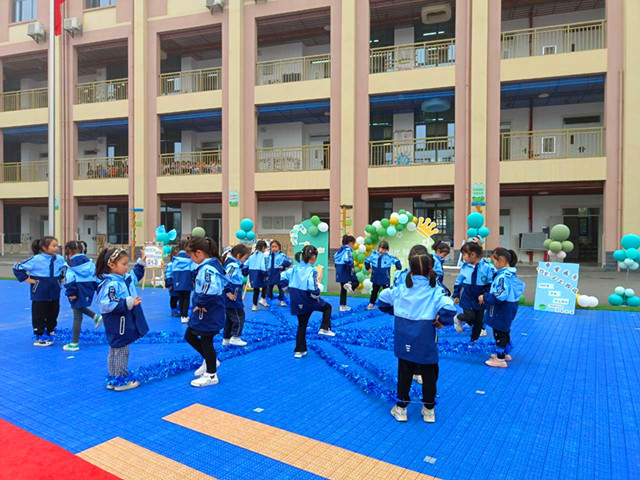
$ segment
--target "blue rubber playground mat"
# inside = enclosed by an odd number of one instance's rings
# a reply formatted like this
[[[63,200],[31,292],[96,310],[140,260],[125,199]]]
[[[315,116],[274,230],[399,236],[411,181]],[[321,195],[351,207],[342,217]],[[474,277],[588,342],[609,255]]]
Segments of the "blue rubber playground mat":
[[[491,350],[492,332],[473,348],[468,349],[469,330],[458,334],[449,326],[440,332],[440,372],[435,425],[422,422],[419,385],[414,381],[408,423],[398,423],[390,416],[397,364],[392,349],[392,318],[377,311],[365,311],[366,299],[350,298],[351,312],[338,313],[337,297],[324,297],[333,305],[335,338],[318,337],[319,314],[314,314],[308,332],[309,354],[302,359],[293,359],[296,319],[278,305],[253,313],[246,299],[245,347],[222,347],[218,337],[215,344],[221,360],[218,385],[200,389],[191,387],[195,352],[180,339],[186,327],[169,315],[168,291],[147,288],[141,295],[151,332],[131,347],[130,368],[146,382],[133,391],[116,392],[105,389],[108,347],[102,329],[95,330],[87,317],[78,353],[61,350],[73,322],[67,299],[62,298],[58,340],[52,348],[32,347],[30,308],[27,286],[14,281],[0,281],[0,417],[76,454],[117,437],[217,479],[278,478],[435,478],[445,480],[488,479],[640,479],[640,313],[579,310],[571,317],[521,307],[512,329],[513,360],[506,369],[491,369],[484,364]],[[315,448],[334,456],[354,453],[370,473],[352,473],[337,469],[329,475],[304,457]],[[256,447],[247,447],[249,440],[234,436],[246,428],[265,437]],[[265,449],[276,437],[285,442],[280,448]],[[207,416],[219,418],[229,428],[219,429]],[[393,473],[375,476],[374,471],[399,466]],[[287,442],[306,450],[291,456]]]

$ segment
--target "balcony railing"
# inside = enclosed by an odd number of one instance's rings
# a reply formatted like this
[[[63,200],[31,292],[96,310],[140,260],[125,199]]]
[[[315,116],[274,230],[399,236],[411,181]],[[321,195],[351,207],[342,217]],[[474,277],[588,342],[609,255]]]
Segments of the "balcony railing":
[[[48,104],[48,88],[40,88],[36,89],[15,91],[0,93],[0,112],[6,112],[42,108],[47,108]]]
[[[256,172],[306,171],[324,170],[330,168],[330,144],[312,145],[269,148],[258,148],[257,153]]]
[[[330,78],[331,68],[331,56],[328,54],[261,62],[257,63],[257,85],[263,85],[285,83]]]
[[[87,158],[77,159],[76,179],[94,179],[117,178],[128,178],[128,157],[123,156],[119,157]]]
[[[412,44],[374,48],[370,50],[370,73],[378,73],[391,72],[449,65],[455,64],[455,39],[448,39]]]
[[[205,69],[184,71],[161,74],[159,75],[160,85],[160,95],[168,95],[209,91],[218,90],[222,89],[222,69],[219,67]]]
[[[394,140],[370,141],[370,152],[369,167],[375,167],[401,166],[454,163],[454,157],[455,143],[454,136],[419,138],[413,138]]]
[[[510,31],[503,32],[501,36],[502,42],[502,59],[555,54],[600,49],[605,48],[605,20],[594,21]]]
[[[160,155],[159,175],[164,176],[190,175],[211,174],[218,174],[222,173],[221,150],[206,150],[208,151],[173,153]]]
[[[592,157],[604,156],[604,127],[584,128],[506,132],[501,134],[501,147],[500,156],[501,160],[517,160]]]
[[[76,95],[75,104],[88,104],[124,100],[128,99],[128,79],[122,79],[94,82],[76,84]]]
[[[27,182],[46,181],[48,177],[48,161],[35,161],[31,162],[11,163],[2,163],[1,176],[0,181],[5,182]]]

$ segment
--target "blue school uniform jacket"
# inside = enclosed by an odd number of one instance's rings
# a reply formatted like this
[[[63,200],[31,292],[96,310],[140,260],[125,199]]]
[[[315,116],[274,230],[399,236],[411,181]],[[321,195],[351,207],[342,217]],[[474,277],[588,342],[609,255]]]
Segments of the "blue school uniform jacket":
[[[69,298],[70,306],[75,309],[81,309],[91,306],[97,286],[97,280],[95,276],[95,263],[84,254],[78,254],[71,257],[68,264],[65,275],[65,295],[68,297],[77,297],[73,300]]]
[[[149,328],[141,306],[133,306],[134,299],[137,295],[136,285],[144,276],[144,263],[138,262],[134,268],[124,276],[116,274],[109,274],[105,275],[99,287],[98,296],[99,311],[102,315],[107,338],[111,347],[120,348],[127,346],[146,334]]]
[[[291,269],[284,272],[282,276],[284,281],[288,283],[290,298],[291,315],[300,315],[320,310],[327,304],[320,297],[321,292],[318,286],[318,273],[314,266],[305,262],[300,262]]]
[[[444,283],[444,272],[443,265],[445,261],[445,259],[440,257],[434,253],[432,257],[434,261],[434,271],[436,275],[438,282],[443,285]]]
[[[387,286],[391,284],[391,266],[395,266],[396,270],[401,271],[402,267],[400,260],[395,257],[390,255],[387,253],[381,254],[376,250],[369,255],[365,261],[365,267],[368,271],[372,268],[371,282],[375,285]]]
[[[264,253],[260,251],[254,251],[247,260],[246,264],[249,270],[249,276],[252,289],[253,288],[262,288],[266,286],[265,280],[267,268],[266,267],[266,258]]]
[[[224,291],[226,308],[239,309],[243,309],[244,307],[242,296],[243,292],[244,277],[248,275],[248,268],[241,262],[233,257],[229,256],[224,264],[224,269],[229,281],[225,286]],[[236,296],[236,300],[232,300],[226,296],[228,292]]]
[[[52,255],[41,253],[14,265],[13,270],[15,276],[21,282],[30,277],[37,283],[30,285],[30,295],[31,301],[59,301],[61,289],[61,281],[64,276],[64,272],[66,267],[66,263],[63,257],[59,255]]]
[[[177,292],[184,291],[189,291],[193,290],[193,273],[197,267],[196,265],[185,251],[180,251],[172,260],[172,273],[173,283],[172,281],[173,290]]]
[[[354,268],[353,253],[353,249],[348,245],[343,245],[336,253],[334,256],[334,260],[336,272],[336,282],[340,283],[353,282],[356,278]]]
[[[167,265],[165,272],[165,285],[169,291],[171,297],[178,297],[179,295],[173,287],[173,257]]]
[[[440,316],[439,320],[443,325],[452,324],[456,309],[451,298],[446,295],[441,286],[430,287],[428,277],[413,275],[413,288],[408,288],[405,283],[400,283],[397,287],[383,290],[379,296],[378,305],[381,311],[394,315],[394,354],[399,358],[420,364],[438,364],[437,333],[436,328],[433,323],[437,316]]]
[[[512,322],[516,315],[520,298],[524,292],[525,286],[524,282],[516,276],[516,268],[511,267],[507,267],[497,271],[494,278],[489,292],[484,294],[484,301],[487,308],[485,312],[485,323],[495,329],[501,331],[510,332]]]
[[[210,333],[223,330],[225,322],[226,306],[224,292],[224,288],[229,282],[229,278],[226,276],[224,268],[216,258],[210,258],[205,260],[197,267],[194,293],[192,299],[192,312],[189,319],[188,326],[197,332]],[[200,309],[195,310],[196,306]],[[206,311],[201,310],[203,307]]]
[[[281,285],[281,273],[291,266],[291,260],[286,255],[279,251],[275,254],[271,252],[266,256],[266,262],[267,276],[266,281],[267,285]]]
[[[470,263],[463,263],[460,270],[460,273],[455,283],[453,297],[460,298],[460,307],[463,309],[483,310],[485,308],[479,304],[478,297],[489,291],[495,270],[493,266],[484,259],[482,259],[474,266]]]

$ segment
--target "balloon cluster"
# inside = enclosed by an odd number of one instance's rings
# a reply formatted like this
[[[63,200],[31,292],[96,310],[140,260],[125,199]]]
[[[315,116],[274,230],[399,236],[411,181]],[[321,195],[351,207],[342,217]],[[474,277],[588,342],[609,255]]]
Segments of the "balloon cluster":
[[[308,230],[310,235],[313,237],[317,236],[320,232],[325,233],[328,231],[329,227],[326,222],[322,222],[320,218],[316,214],[310,218],[312,225]]]
[[[568,254],[574,250],[574,244],[570,241],[568,239],[570,235],[570,230],[565,224],[558,224],[551,228],[550,233],[551,237],[545,240],[543,244],[544,248],[548,250],[548,254],[550,258],[556,258],[559,260],[564,260]]]
[[[477,239],[480,244],[485,243],[486,239],[490,234],[490,229],[484,225],[485,219],[481,213],[477,212],[473,212],[468,215],[467,219],[467,223],[468,227],[467,234],[469,241],[473,241],[473,239]]]
[[[166,256],[170,254],[172,247],[168,244],[176,239],[177,235],[177,230],[173,229],[167,232],[164,225],[161,225],[156,228],[155,232],[156,236],[156,243],[163,243],[163,255]]]
[[[247,243],[253,243],[256,237],[256,234],[253,230],[254,226],[254,222],[248,218],[243,218],[240,223],[240,229],[237,230],[235,234],[236,238],[242,242]]]
[[[623,286],[617,286],[614,291],[614,293],[610,295],[608,299],[609,303],[613,306],[619,306],[626,305],[632,307],[640,307],[640,297],[636,296],[634,290],[630,288],[625,289]]]
[[[365,231],[366,238],[364,240],[366,246],[372,245],[375,246],[379,241],[381,237],[394,237],[405,229],[408,231],[416,231],[419,219],[406,210],[402,209],[397,212],[393,212],[389,218],[384,218],[366,226]]]
[[[597,298],[595,296],[583,295],[578,294],[577,297],[576,302],[580,307],[587,308],[594,308],[598,306],[599,302]]]
[[[622,237],[621,242],[622,249],[617,250],[613,253],[613,257],[618,263],[620,269],[636,271],[640,266],[640,236],[633,234],[628,234]]]

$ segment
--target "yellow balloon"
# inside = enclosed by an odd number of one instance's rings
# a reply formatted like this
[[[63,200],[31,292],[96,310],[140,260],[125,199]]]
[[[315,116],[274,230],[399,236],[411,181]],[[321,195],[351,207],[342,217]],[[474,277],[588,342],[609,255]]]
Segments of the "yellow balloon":
[[[398,223],[398,219],[399,218],[393,217],[389,219],[390,224],[392,225],[396,225]]]
[[[362,283],[358,285],[357,290],[362,290],[364,287]]]
[[[418,217],[414,216],[413,217],[413,222],[417,224],[419,220]]]

